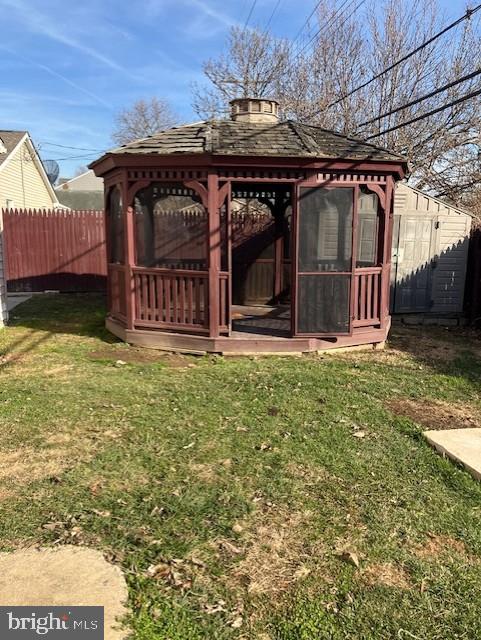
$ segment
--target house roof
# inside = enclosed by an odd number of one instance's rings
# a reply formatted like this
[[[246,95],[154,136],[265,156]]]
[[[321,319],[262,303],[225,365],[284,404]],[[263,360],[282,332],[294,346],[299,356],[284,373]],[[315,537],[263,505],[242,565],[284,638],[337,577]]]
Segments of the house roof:
[[[22,131],[0,130],[0,140],[3,144],[6,150],[2,153],[0,144],[0,167],[27,134],[27,131]]]
[[[108,152],[114,154],[147,154],[168,155],[209,153],[218,155],[249,156],[339,158],[339,159],[408,162],[405,157],[381,147],[319,127],[291,121],[282,121],[275,123],[256,123],[228,120],[213,120],[178,126],[130,143]]]

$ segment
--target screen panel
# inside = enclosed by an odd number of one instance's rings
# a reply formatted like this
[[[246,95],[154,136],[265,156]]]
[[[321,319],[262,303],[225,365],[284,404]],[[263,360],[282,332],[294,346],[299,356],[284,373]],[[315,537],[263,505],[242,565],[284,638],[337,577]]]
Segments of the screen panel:
[[[298,282],[298,332],[309,334],[322,333],[326,334],[349,333],[350,327],[350,294],[351,276],[342,274],[327,275],[300,275]]]
[[[351,270],[352,252],[353,188],[346,188],[302,187],[300,191],[299,214],[299,272],[313,272],[317,271],[344,272]]]
[[[351,291],[353,248],[354,187],[338,187],[328,188],[320,187],[301,187],[299,193],[297,234],[298,232],[297,275],[297,325],[296,330],[297,334],[320,335],[325,334],[332,335],[349,333],[351,329]]]

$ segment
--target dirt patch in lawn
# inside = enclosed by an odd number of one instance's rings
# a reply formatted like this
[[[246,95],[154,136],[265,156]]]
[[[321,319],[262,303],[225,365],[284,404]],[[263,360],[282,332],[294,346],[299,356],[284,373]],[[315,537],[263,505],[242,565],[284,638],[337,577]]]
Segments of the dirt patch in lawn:
[[[110,349],[106,348],[93,351],[88,354],[89,358],[93,360],[120,362],[131,364],[147,364],[160,362],[171,368],[181,368],[193,366],[191,362],[187,357],[180,354],[160,352],[160,351],[131,347],[133,348],[124,348]]]
[[[68,468],[74,467],[77,461],[86,462],[105,441],[119,437],[120,432],[112,430],[106,431],[85,431],[80,429],[76,431],[61,430],[45,439],[45,446],[36,448],[27,446],[21,446],[14,450],[0,450],[0,482],[7,482],[9,491],[11,485],[25,485],[38,480],[57,477]]]
[[[34,449],[27,447],[23,447],[11,452],[2,451],[0,458],[0,481],[10,481],[16,484],[26,484],[44,478],[60,474],[65,468],[72,452],[65,448]]]
[[[397,566],[392,563],[376,563],[368,566],[362,570],[361,577],[362,581],[367,585],[372,587],[379,586],[384,586],[402,589],[410,589],[412,585],[411,584],[406,573],[402,568]]]
[[[296,582],[310,574],[309,562],[313,557],[322,558],[322,551],[306,543],[304,533],[312,516],[312,512],[290,512],[277,508],[275,513],[262,514],[240,534],[239,542],[232,543],[219,542],[220,549],[235,555],[239,554],[241,560],[227,573],[226,580],[228,586],[235,589],[242,588],[252,595],[271,595],[285,591]]]
[[[189,463],[189,468],[192,472],[195,480],[199,480],[208,484],[215,482],[218,477],[215,466],[211,464],[201,463]]]
[[[435,558],[439,556],[453,553],[466,559],[468,559],[469,555],[463,542],[447,535],[441,535],[429,534],[425,542],[414,546],[413,551],[416,556],[423,559]]]
[[[465,428],[479,427],[481,426],[475,412],[469,406],[437,400],[401,398],[390,401],[387,405],[390,411],[398,415],[405,416],[431,430],[439,430]]]

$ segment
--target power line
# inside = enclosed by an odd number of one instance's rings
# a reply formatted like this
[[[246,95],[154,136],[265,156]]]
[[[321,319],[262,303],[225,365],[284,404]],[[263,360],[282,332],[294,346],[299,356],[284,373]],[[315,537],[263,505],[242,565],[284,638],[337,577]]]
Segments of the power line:
[[[82,151],[103,152],[103,150],[91,148],[84,148],[59,144],[46,141],[40,141],[40,145],[43,146],[44,145],[57,147],[67,149],[78,150]]]
[[[328,30],[332,25],[335,22],[336,18],[340,18],[342,15],[346,11],[354,4],[356,0],[352,0],[348,6],[344,11],[341,11],[348,1],[349,0],[345,0],[339,8],[331,17],[328,22],[322,25],[318,30],[310,39],[297,53],[297,58],[317,39],[322,32]],[[362,0],[339,26],[343,26],[348,19],[355,13],[366,0]]]
[[[348,92],[325,107],[310,115],[309,117],[314,117],[338,104],[348,97],[372,83],[372,82],[393,69],[420,51],[440,37],[452,29],[463,21],[470,18],[481,8],[481,4],[479,4],[473,9],[467,9],[465,14],[450,24],[442,30],[424,42],[416,48],[398,60],[393,63],[371,78]]]
[[[426,113],[384,130],[379,133],[364,138],[366,141],[386,134],[426,118],[465,101],[481,94],[481,87],[479,89],[459,98]]]
[[[277,11],[280,5],[281,1],[282,0],[277,0],[277,2],[265,26],[264,31],[267,32],[270,25],[273,19],[273,18]]]
[[[246,30],[253,13],[255,7],[257,3],[257,0],[253,0],[251,7],[245,22],[244,25],[244,30]]]
[[[366,125],[382,119],[425,100],[438,94],[452,87],[475,77],[481,74],[481,68],[462,77],[452,81],[420,97],[382,114],[359,124],[358,127],[362,127]]]
[[[312,11],[308,16],[305,21],[296,34],[292,41],[292,44],[294,44],[298,38],[309,22],[309,21],[315,13],[322,1],[323,0],[319,0],[314,7]]]

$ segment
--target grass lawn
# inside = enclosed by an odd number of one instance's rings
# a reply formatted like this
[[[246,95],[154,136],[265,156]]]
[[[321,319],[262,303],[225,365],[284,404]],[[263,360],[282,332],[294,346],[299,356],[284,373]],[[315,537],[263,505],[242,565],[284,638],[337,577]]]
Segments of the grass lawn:
[[[481,637],[481,486],[462,470],[436,454],[422,439],[423,426],[474,426],[481,423],[481,339],[465,331],[425,328],[395,330],[387,351],[303,357],[235,358],[168,356],[119,344],[103,330],[103,302],[98,296],[39,296],[15,309],[11,326],[0,333],[0,445],[0,544],[3,551],[36,544],[76,544],[97,547],[123,568],[129,585],[131,618],[127,621],[137,639],[191,640],[204,638],[280,640],[341,639],[472,639]]]

